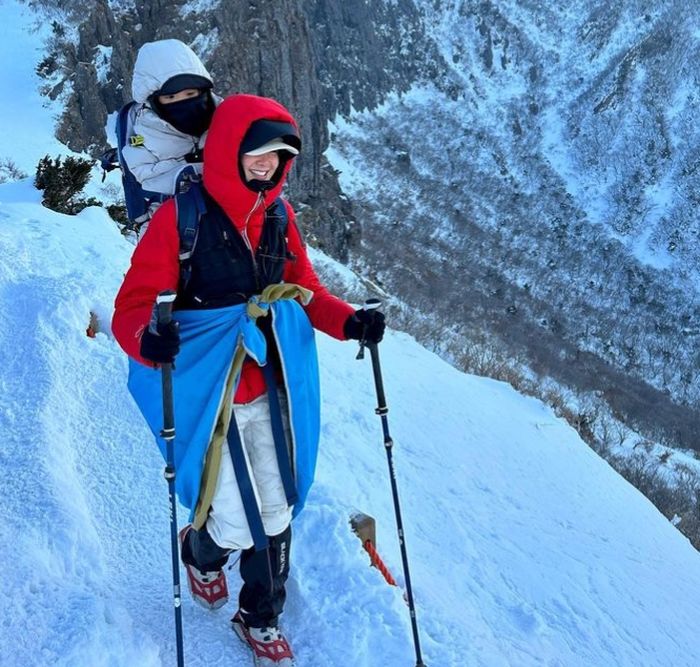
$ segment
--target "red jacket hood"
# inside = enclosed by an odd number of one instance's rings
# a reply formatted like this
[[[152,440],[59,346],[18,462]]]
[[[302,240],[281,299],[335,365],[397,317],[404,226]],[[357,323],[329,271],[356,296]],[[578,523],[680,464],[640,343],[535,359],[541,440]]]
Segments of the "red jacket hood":
[[[256,121],[264,119],[290,123],[297,127],[295,120],[283,105],[272,99],[252,95],[238,94],[227,98],[216,108],[207,137],[204,150],[203,180],[207,190],[228,215],[237,227],[241,228],[245,225],[246,219],[256,203],[258,195],[245,185],[239,169],[239,151],[242,141],[251,125]],[[293,159],[289,159],[286,164],[282,176],[274,188],[265,193],[265,206],[269,205],[281,192]]]

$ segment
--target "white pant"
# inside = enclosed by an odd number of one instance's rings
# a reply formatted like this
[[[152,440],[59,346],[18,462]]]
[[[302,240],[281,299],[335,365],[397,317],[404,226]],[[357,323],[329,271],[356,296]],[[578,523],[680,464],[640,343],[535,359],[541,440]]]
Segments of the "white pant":
[[[266,394],[247,404],[234,404],[234,411],[247,465],[266,535],[275,536],[284,531],[291,521],[292,508],[288,506],[281,476],[279,470],[272,432],[268,398]],[[253,546],[253,539],[248,525],[227,442],[223,441],[222,458],[216,486],[206,526],[210,535],[219,546],[229,549],[247,549]],[[291,442],[285,397],[280,395],[280,403],[287,442]]]

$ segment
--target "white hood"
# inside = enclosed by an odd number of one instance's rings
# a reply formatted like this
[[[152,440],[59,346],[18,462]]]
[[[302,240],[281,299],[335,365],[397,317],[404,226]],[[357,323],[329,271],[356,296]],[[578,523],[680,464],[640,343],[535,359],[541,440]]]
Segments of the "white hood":
[[[139,50],[135,63],[132,84],[132,95],[134,100],[139,103],[144,103],[152,93],[160,89],[165,82],[174,76],[182,74],[193,74],[202,76],[212,82],[211,76],[197,55],[184,43],[175,39],[167,39],[144,44]]]

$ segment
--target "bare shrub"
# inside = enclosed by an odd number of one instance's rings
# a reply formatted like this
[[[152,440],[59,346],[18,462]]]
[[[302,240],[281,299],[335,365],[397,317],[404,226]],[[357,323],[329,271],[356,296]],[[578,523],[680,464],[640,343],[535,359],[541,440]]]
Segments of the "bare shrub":
[[[0,161],[0,183],[11,182],[27,178],[28,174],[24,172],[16,165],[14,161],[8,158],[2,158]]]
[[[700,550],[700,476],[686,466],[676,465],[674,471],[675,481],[671,482],[658,458],[650,457],[639,451],[630,456],[613,456],[608,460],[614,469],[648,498],[664,516],[672,522],[691,542],[696,548]]]

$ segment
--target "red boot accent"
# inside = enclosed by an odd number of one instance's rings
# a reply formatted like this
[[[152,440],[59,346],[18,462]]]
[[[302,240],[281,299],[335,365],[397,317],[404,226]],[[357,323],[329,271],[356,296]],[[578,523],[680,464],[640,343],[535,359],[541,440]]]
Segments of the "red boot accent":
[[[256,667],[294,667],[295,663],[291,649],[286,639],[277,627],[252,628],[246,626],[240,611],[238,611],[231,620],[232,626],[239,638],[250,647],[253,652]]]
[[[220,608],[228,601],[229,597],[227,582],[224,572],[221,570],[210,572],[202,572],[194,566],[184,563],[187,575],[188,587],[192,596],[195,601],[206,609],[213,610]],[[187,533],[193,528],[189,524],[181,530],[179,535],[181,547],[185,540]]]

